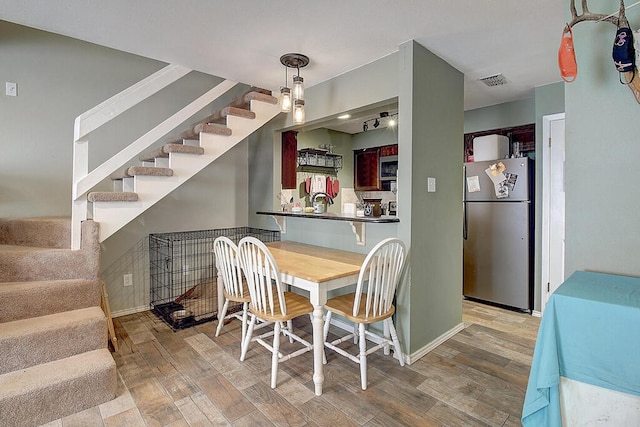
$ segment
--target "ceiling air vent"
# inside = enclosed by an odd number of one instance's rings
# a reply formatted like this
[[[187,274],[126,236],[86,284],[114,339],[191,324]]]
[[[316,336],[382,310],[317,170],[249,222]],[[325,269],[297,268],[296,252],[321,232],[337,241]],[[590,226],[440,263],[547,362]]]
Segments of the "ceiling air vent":
[[[506,84],[510,82],[501,74],[497,74],[495,75],[494,75],[479,79],[479,81],[480,81],[491,87],[494,86],[498,86]]]

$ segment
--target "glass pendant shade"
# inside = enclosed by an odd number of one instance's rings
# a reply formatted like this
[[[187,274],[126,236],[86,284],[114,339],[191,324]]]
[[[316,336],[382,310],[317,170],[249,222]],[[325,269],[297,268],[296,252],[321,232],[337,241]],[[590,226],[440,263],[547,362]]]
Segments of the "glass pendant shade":
[[[295,99],[297,100],[294,100],[293,119],[293,123],[296,124],[304,124],[305,120],[304,101],[299,99]]]
[[[304,100],[304,93],[303,78],[298,75],[293,77],[293,99],[296,100]]]
[[[289,112],[291,111],[292,105],[291,90],[287,87],[282,87],[281,90],[281,111],[284,112]]]

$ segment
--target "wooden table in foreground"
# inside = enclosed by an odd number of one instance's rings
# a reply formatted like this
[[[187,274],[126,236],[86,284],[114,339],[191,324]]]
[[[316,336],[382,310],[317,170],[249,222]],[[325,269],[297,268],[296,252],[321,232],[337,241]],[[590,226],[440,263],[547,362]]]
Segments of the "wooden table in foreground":
[[[314,305],[313,318],[314,372],[313,377],[316,395],[321,395],[324,378],[323,369],[323,348],[324,344],[323,329],[324,325],[323,316],[323,307],[327,299],[328,291],[355,284],[362,264],[367,255],[351,252],[309,245],[288,241],[266,243],[278,265],[283,283],[308,291],[312,305]]]

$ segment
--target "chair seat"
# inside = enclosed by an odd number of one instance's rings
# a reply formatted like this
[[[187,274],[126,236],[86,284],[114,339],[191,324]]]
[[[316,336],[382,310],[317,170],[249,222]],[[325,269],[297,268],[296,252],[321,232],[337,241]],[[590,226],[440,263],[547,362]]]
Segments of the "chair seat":
[[[359,312],[357,316],[353,316],[353,310],[355,293],[349,293],[328,300],[325,304],[326,309],[342,316],[355,323],[369,324],[381,321],[392,316],[394,314],[395,308],[392,304],[390,308],[387,312],[375,316],[369,317],[365,317],[365,305],[366,297],[364,293],[362,296],[361,303],[359,308]]]
[[[286,315],[282,315],[277,295],[274,295],[274,301],[273,310],[274,314],[260,312],[254,309],[250,304],[249,311],[254,314],[261,319],[272,322],[281,322],[288,321],[296,317],[313,312],[313,307],[308,298],[292,292],[284,292],[284,296],[286,303],[287,313]]]
[[[224,297],[230,301],[240,303],[249,302],[251,301],[250,294],[247,283],[243,280],[242,286],[243,288],[243,296],[236,296],[230,293],[223,289],[223,293]]]

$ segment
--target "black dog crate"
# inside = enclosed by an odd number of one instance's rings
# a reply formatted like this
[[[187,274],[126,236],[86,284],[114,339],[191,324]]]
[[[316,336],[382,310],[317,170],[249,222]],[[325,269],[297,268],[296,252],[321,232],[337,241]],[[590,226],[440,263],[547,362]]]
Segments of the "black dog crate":
[[[265,242],[280,241],[280,232],[247,227],[153,234],[149,235],[150,289],[150,301],[151,311],[171,326],[174,331],[217,319],[218,306],[217,275],[213,250],[213,241],[220,236],[226,236],[236,243],[245,236],[253,236]],[[241,309],[239,304],[228,308],[229,313]]]

